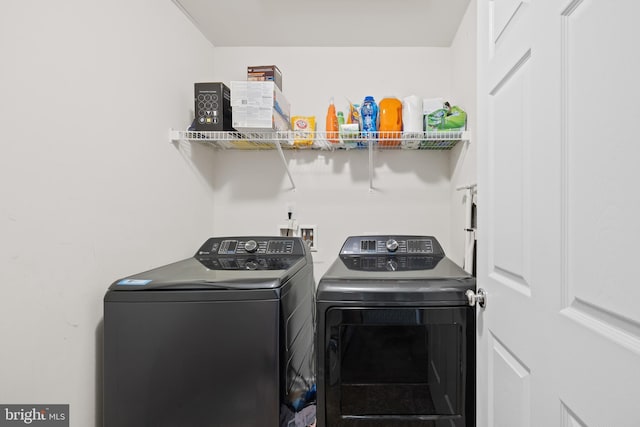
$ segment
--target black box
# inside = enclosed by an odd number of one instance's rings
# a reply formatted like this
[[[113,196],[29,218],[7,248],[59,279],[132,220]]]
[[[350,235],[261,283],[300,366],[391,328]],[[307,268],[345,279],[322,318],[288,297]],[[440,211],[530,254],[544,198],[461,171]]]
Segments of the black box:
[[[232,111],[230,95],[230,89],[223,83],[217,82],[194,83],[195,117],[195,130],[200,131],[236,131],[232,126]]]

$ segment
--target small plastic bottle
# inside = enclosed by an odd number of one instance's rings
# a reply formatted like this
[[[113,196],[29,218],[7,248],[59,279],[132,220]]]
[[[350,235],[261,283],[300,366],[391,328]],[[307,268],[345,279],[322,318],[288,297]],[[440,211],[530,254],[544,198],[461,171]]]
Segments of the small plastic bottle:
[[[340,142],[344,142],[342,140],[342,136],[343,126],[345,123],[345,119],[344,115],[342,111],[338,111],[337,114],[338,126],[339,132]]]
[[[332,96],[328,109],[326,119],[326,136],[328,141],[332,143],[338,143],[339,141],[338,137],[339,125],[333,98]]]

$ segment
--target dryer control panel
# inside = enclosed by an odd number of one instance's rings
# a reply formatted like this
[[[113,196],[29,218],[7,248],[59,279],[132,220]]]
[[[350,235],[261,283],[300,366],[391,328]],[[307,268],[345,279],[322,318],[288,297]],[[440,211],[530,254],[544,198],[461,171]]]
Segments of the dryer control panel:
[[[442,258],[433,256],[411,256],[403,255],[395,256],[361,255],[355,256],[341,255],[340,258],[349,270],[366,271],[401,271],[424,270],[430,270],[436,267]]]
[[[444,251],[435,237],[431,236],[395,235],[379,235],[375,236],[352,236],[347,239],[340,252],[340,255],[394,255],[398,254],[407,255],[418,255],[445,256]]]

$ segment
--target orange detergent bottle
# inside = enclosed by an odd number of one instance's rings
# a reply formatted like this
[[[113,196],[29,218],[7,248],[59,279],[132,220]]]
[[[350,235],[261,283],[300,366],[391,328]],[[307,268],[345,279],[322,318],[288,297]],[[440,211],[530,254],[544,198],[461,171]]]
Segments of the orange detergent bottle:
[[[379,102],[379,125],[378,129],[379,145],[388,147],[400,145],[401,140],[402,122],[402,102],[398,99],[394,97],[386,97]]]
[[[339,143],[339,128],[338,119],[334,102],[333,98],[331,98],[327,113],[326,120],[326,137],[328,142],[335,143]]]

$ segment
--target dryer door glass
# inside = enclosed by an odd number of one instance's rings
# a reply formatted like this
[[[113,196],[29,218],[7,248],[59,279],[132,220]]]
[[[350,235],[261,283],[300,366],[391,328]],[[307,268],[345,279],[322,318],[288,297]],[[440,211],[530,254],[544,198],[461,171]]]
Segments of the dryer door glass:
[[[464,307],[444,308],[336,308],[328,310],[325,355],[327,378],[326,408],[329,425],[360,426],[389,425],[389,421],[403,419],[411,425],[411,420],[434,420],[448,426],[464,426],[467,385],[471,373],[467,366],[468,359],[467,318],[469,310]]]

